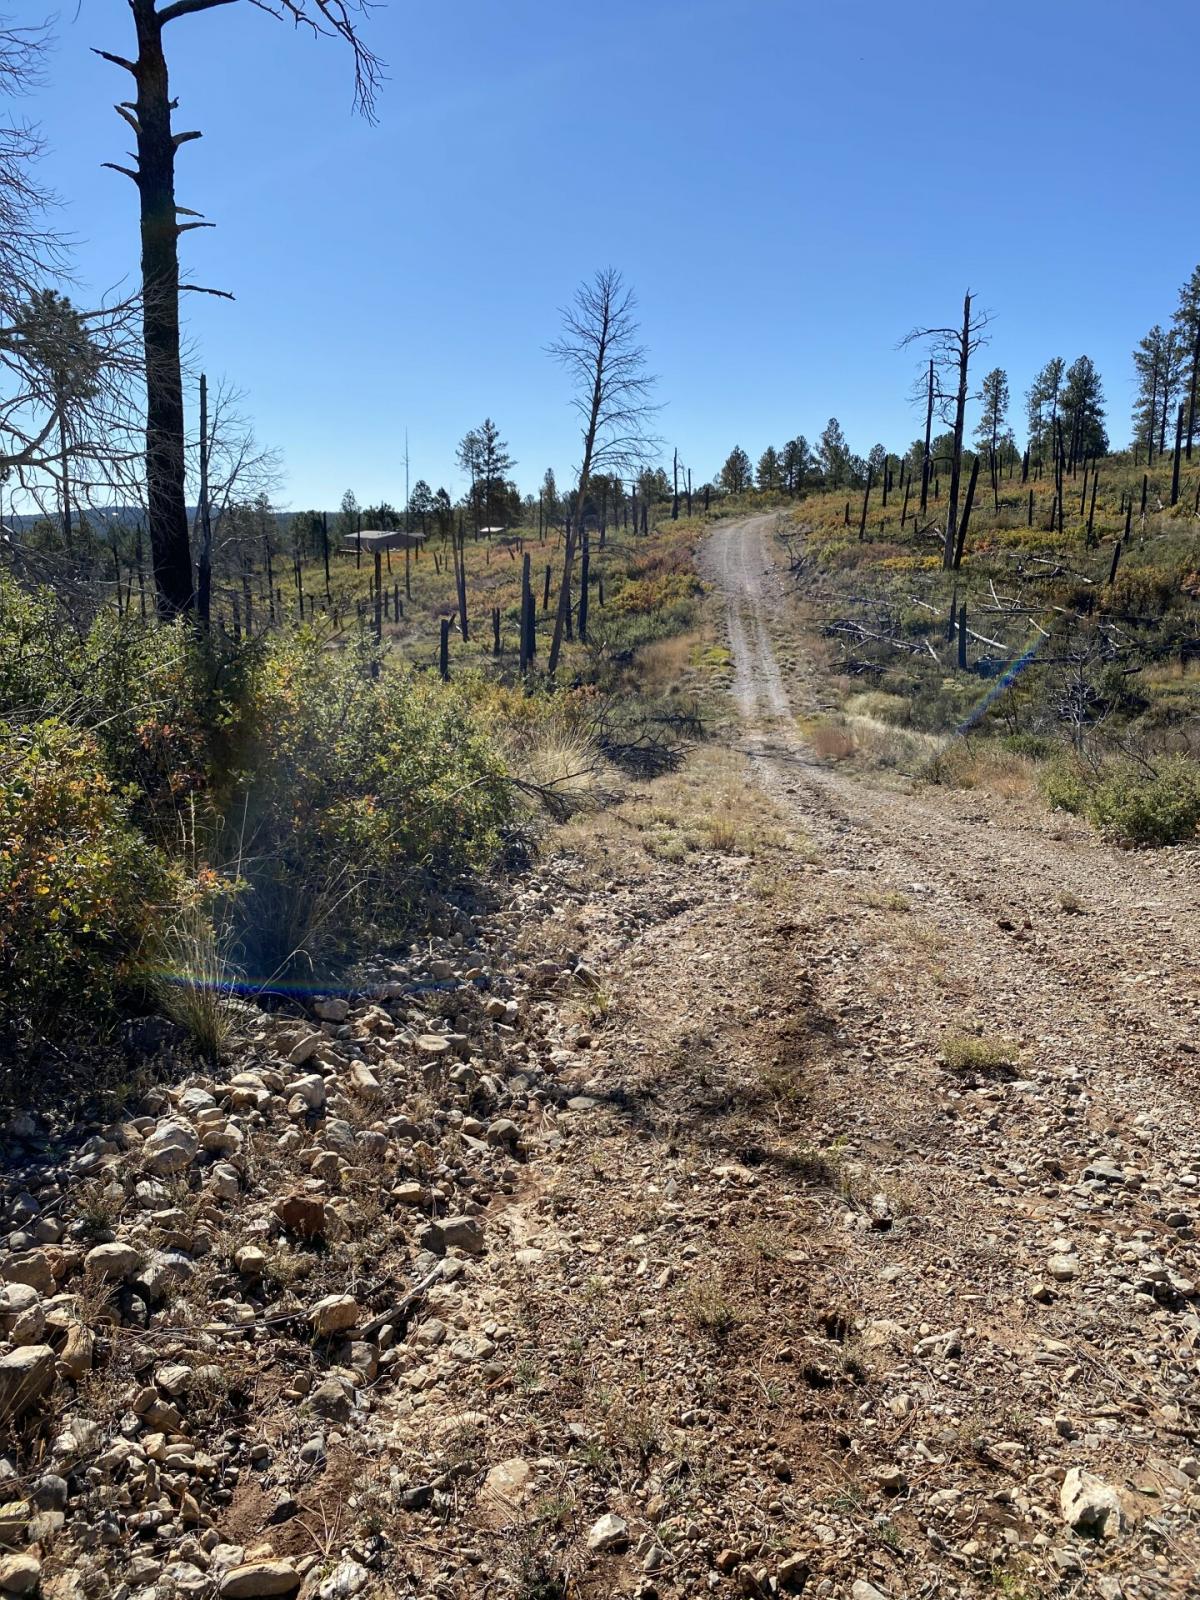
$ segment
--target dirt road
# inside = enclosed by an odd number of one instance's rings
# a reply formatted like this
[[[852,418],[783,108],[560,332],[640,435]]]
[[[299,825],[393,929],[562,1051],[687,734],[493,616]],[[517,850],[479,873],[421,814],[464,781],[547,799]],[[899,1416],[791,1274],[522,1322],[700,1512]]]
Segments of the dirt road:
[[[708,551],[709,574],[723,591],[734,670],[733,696],[742,722],[738,740],[766,788],[788,802],[811,837],[844,856],[848,870],[871,870],[879,880],[914,895],[922,912],[955,944],[955,970],[974,979],[985,1004],[989,983],[1004,981],[1006,1002],[993,1010],[995,1023],[1019,1027],[1023,1013],[1041,1018],[1070,1035],[1070,1061],[1089,1071],[1104,1063],[1121,1078],[1113,1088],[1125,1102],[1135,1088],[1152,1102],[1168,1092],[1195,1107],[1200,1023],[1200,856],[1193,850],[1127,852],[1105,846],[1073,819],[1019,810],[981,794],[931,788],[904,794],[840,774],[816,759],[795,729],[792,713],[814,709],[815,682],[801,670],[794,709],[772,639],[790,628],[770,517],[757,517],[717,532]],[[1086,914],[1063,913],[1062,902],[1077,899]],[[1014,1013],[1007,1010],[1009,993],[1021,995]]]
[[[758,868],[732,862],[630,882],[591,922],[589,945],[624,999],[613,1055],[630,1061],[604,1151],[608,1186],[626,1194],[672,1177],[673,1230],[702,1241],[696,1266],[730,1303],[732,1330],[710,1357],[722,1423],[709,1437],[709,1461],[722,1486],[704,1495],[707,1516],[728,1529],[723,1569],[752,1594],[787,1547],[838,1597],[862,1580],[893,1596],[987,1594],[1151,1597],[1200,1593],[1200,1329],[1195,1232],[1200,1211],[1198,872],[1195,852],[1121,853],[1056,817],[975,793],[880,786],[821,764],[798,735],[792,713],[817,702],[815,675],[782,667],[776,641],[796,639],[768,517],[717,529],[707,550],[708,574],[724,594],[738,721],[732,738],[762,787],[812,847]],[[631,1106],[669,1142],[653,1157],[629,1138]],[[627,1326],[654,1314],[633,1284],[622,1292]],[[638,1337],[639,1381],[656,1372],[654,1342]],[[956,1035],[978,1039],[975,1058],[952,1045]],[[771,1494],[772,1470],[790,1486]]]

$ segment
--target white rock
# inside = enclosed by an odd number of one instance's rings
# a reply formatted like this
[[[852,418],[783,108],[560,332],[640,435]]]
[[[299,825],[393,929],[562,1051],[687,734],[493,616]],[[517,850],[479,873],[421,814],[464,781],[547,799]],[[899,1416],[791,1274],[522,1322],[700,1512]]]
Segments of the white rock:
[[[31,1345],[19,1348],[0,1357],[0,1421],[12,1418],[18,1418],[31,1408],[54,1384],[56,1377],[56,1361],[53,1349],[45,1345]]]
[[[324,1035],[318,1031],[311,1031],[303,1034],[292,1047],[288,1053],[288,1061],[295,1066],[300,1066],[310,1060],[319,1047],[325,1042]]]
[[[86,1270],[107,1281],[126,1281],[134,1277],[143,1264],[144,1258],[141,1252],[131,1245],[117,1241],[96,1246],[86,1254],[84,1265]]]
[[[183,1170],[191,1163],[199,1149],[199,1140],[194,1130],[185,1123],[177,1121],[165,1121],[158,1124],[143,1146],[143,1162],[146,1170],[156,1176],[168,1176]]]
[[[258,1600],[262,1597],[272,1597],[291,1593],[299,1586],[300,1576],[291,1562],[282,1560],[263,1560],[248,1562],[230,1569],[220,1581],[218,1592],[222,1600]]]
[[[597,1552],[619,1551],[625,1548],[629,1542],[629,1532],[627,1523],[620,1517],[612,1513],[608,1513],[599,1519],[590,1529],[587,1538],[587,1545],[590,1550]]]
[[[360,1593],[368,1584],[370,1575],[366,1568],[351,1559],[343,1559],[320,1584],[317,1592],[320,1600],[349,1600]]]
[[[324,1077],[318,1073],[311,1073],[303,1076],[289,1084],[285,1090],[289,1100],[298,1097],[309,1109],[317,1110],[324,1106],[326,1099],[326,1087]]]
[[[1112,1486],[1082,1468],[1074,1467],[1068,1470],[1060,1492],[1060,1505],[1064,1521],[1074,1529],[1106,1539],[1114,1537],[1121,1531],[1122,1515],[1118,1493]]]
[[[326,1337],[353,1328],[359,1319],[359,1305],[353,1297],[346,1295],[328,1295],[317,1302],[310,1310],[309,1320],[317,1337]]]

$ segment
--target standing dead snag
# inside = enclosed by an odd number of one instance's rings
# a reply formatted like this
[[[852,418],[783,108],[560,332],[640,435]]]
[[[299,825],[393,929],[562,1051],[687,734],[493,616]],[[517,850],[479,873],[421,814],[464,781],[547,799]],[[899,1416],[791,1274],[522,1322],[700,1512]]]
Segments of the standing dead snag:
[[[633,316],[635,300],[615,268],[605,268],[578,289],[571,305],[563,311],[563,337],[549,349],[568,371],[575,389],[574,406],[581,419],[583,451],[575,500],[578,512],[568,529],[558,607],[548,663],[550,676],[556,672],[570,611],[575,550],[591,477],[597,471],[624,473],[642,462],[653,442],[646,435],[647,420],[655,408],[647,400],[653,380],[645,371],[645,349],[637,341],[638,325]]]
[[[935,394],[935,373],[934,362],[931,357],[928,364],[926,417],[922,469],[920,509],[923,516],[927,513],[929,481],[931,470],[931,444],[933,411]]]
[[[140,204],[142,300],[146,398],[146,472],[149,533],[159,612],[165,618],[192,612],[195,601],[185,490],[184,414],[180,346],[180,290],[198,286],[181,284],[178,240],[183,232],[213,225],[175,202],[175,159],[179,145],[202,137],[198,131],[175,133],[163,29],[183,17],[242,2],[318,34],[342,38],[353,50],[356,106],[370,118],[381,75],[381,63],[359,39],[352,12],[362,10],[362,0],[168,0],[130,0],[138,52],[134,61],[105,51],[95,52],[131,74],[137,87],[134,100],[119,103],[115,108],[136,135],[135,166],[104,163],[134,181]]]
[[[968,291],[964,297],[961,327],[916,327],[902,342],[902,347],[928,341],[930,350],[930,393],[944,422],[953,427],[950,481],[942,564],[945,571],[954,568],[959,547],[958,524],[966,404],[968,397],[968,381],[971,358],[987,341],[984,331],[990,322],[990,314],[974,310],[974,296]]]

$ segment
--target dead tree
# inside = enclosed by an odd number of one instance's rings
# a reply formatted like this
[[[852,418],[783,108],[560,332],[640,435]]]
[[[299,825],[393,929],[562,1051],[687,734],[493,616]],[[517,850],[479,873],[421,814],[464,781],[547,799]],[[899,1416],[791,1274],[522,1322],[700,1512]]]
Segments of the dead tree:
[[[201,531],[201,544],[198,566],[197,599],[199,620],[202,628],[209,628],[211,609],[212,543],[211,508],[209,497],[209,458],[208,393],[207,376],[202,373],[200,377],[200,434],[199,449],[200,471],[199,512]]]
[[[522,557],[522,570],[519,633],[519,668],[523,676],[527,670],[530,656],[529,643],[530,621],[532,610],[532,595],[530,581],[531,558],[527,551]]]
[[[1086,542],[1089,549],[1094,543],[1094,528],[1098,481],[1098,474],[1093,463],[1090,502],[1086,533]]]
[[[1175,507],[1179,498],[1181,455],[1183,436],[1185,407],[1181,404],[1178,409],[1177,416],[1170,498],[1170,505]]]
[[[575,388],[575,407],[581,419],[583,452],[576,494],[580,522],[592,474],[597,471],[619,472],[642,462],[652,442],[647,436],[647,423],[653,409],[648,399],[653,380],[645,371],[645,348],[638,343],[633,298],[616,269],[606,267],[578,290],[570,307],[563,312],[563,336],[550,350],[568,371]],[[566,540],[562,581],[548,665],[550,676],[556,672],[570,612],[576,531],[573,521]]]
[[[866,482],[860,518],[859,533],[859,540],[865,539],[865,530],[868,512],[870,496],[873,479],[873,468],[868,466]]]
[[[130,0],[138,52],[133,60],[103,50],[96,53],[133,75],[136,97],[115,107],[136,136],[135,166],[104,163],[132,180],[138,191],[140,207],[142,304],[146,400],[145,451],[149,532],[159,614],[165,618],[192,612],[195,598],[185,492],[184,412],[180,339],[180,292],[197,286],[180,283],[179,236],[192,229],[211,226],[198,214],[176,204],[175,159],[180,145],[202,136],[198,131],[175,132],[163,31],[171,22],[230,3],[244,3],[320,34],[341,37],[353,49],[356,106],[370,117],[381,76],[381,63],[361,41],[351,11],[361,10],[361,0],[168,0]]]
[[[935,367],[933,358],[930,358],[928,366],[926,415],[921,487],[920,510],[923,516],[927,513],[929,480],[931,469],[931,447],[932,425],[935,390]]]
[[[950,480],[942,563],[945,570],[953,569],[960,546],[958,528],[964,432],[970,365],[973,356],[987,341],[985,330],[990,320],[989,314],[974,309],[972,292],[964,295],[962,325],[953,327],[918,327],[901,342],[905,346],[928,341],[930,348],[930,391],[943,419],[953,430]]]
[[[976,453],[974,457],[960,525],[958,531],[953,560],[953,569],[957,571],[961,565],[979,472],[980,455]]]
[[[581,541],[580,594],[578,606],[578,634],[581,641],[587,643],[590,572],[590,539],[586,525],[582,528]]]

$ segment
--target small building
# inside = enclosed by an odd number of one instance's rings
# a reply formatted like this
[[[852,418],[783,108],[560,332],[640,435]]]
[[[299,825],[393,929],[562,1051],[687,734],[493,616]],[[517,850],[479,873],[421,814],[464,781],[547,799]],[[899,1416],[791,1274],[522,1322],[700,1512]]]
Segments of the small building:
[[[400,530],[369,530],[365,529],[356,534],[344,536],[343,549],[349,551],[361,550],[368,554],[381,553],[393,549],[418,548],[424,544],[427,535],[419,532]]]

